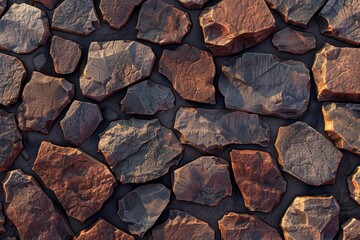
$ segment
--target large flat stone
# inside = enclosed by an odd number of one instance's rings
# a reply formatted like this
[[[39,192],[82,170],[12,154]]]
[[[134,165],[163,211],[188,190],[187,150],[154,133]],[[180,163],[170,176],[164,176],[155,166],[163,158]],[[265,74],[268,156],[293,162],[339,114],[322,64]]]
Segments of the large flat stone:
[[[288,52],[294,54],[304,54],[309,51],[315,48],[316,48],[316,39],[314,35],[315,34],[295,30],[289,27],[277,32],[273,35],[272,42],[273,45],[278,51],[283,52]]]
[[[339,240],[359,240],[360,238],[360,230],[359,232],[360,226],[360,222],[358,219],[352,218],[350,219],[341,225],[342,231],[339,237]]]
[[[350,196],[356,203],[360,205],[360,166],[357,166],[352,174],[352,175],[347,178],[348,188],[349,188]]]

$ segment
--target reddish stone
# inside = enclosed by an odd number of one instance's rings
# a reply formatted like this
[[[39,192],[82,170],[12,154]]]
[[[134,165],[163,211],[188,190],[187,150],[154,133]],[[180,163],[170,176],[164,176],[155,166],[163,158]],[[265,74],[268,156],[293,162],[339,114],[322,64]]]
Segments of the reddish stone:
[[[316,46],[316,40],[314,34],[295,30],[289,27],[286,28],[274,34],[272,39],[272,43],[277,50],[281,52],[287,52],[295,54],[304,54],[309,51],[315,48]]]
[[[38,2],[42,4],[49,9],[53,9],[60,0],[35,0],[35,2]]]
[[[360,230],[359,232],[360,226],[360,222],[358,219],[352,218],[350,219],[341,225],[342,231],[339,237],[339,240],[359,240],[360,238]]]
[[[351,176],[348,177],[347,181],[350,194],[350,196],[356,203],[360,205],[360,166],[358,166],[354,171]]]
[[[202,9],[209,0],[176,0],[185,7],[189,9]]]
[[[6,231],[6,229],[4,225],[5,225],[6,219],[3,213],[3,206],[1,202],[0,205],[0,234],[4,234]]]

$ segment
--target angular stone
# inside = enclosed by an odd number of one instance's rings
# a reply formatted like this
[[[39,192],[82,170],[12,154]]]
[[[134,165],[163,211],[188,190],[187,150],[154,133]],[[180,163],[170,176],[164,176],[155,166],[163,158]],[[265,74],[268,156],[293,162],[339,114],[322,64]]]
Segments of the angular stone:
[[[199,20],[204,36],[205,45],[215,56],[222,56],[234,54],[239,52],[246,48],[256,45],[264,40],[275,32],[275,20],[270,11],[263,0],[253,0],[250,5],[247,0],[240,0],[236,1],[232,0],[223,0],[215,5],[207,8],[200,15]]]
[[[316,48],[316,40],[314,34],[295,30],[289,27],[288,27],[284,29],[280,31],[279,31],[273,35],[272,42],[273,45],[278,51],[283,52],[287,52],[295,54],[304,54],[309,51],[315,48]]]
[[[214,104],[216,103],[215,94],[215,87],[213,86],[213,82],[216,72],[215,65],[211,54],[188,44],[184,44],[175,50],[164,50],[159,63],[159,73],[167,77],[181,97],[188,100],[205,103]]]
[[[138,21],[136,26],[137,34],[137,38],[140,39],[145,40],[161,45],[180,43],[190,30],[192,24],[190,18],[189,14],[178,9],[171,5],[160,0],[147,0],[142,6],[139,14]]]
[[[172,239],[181,240],[215,240],[215,233],[213,228],[207,223],[203,221],[196,218],[190,214],[184,211],[176,210],[169,210],[169,218],[163,223],[154,228],[149,236],[149,240],[156,240],[160,239],[165,240],[174,240]]]
[[[72,231],[66,219],[55,206],[48,196],[44,193],[39,184],[34,177],[26,174],[21,170],[17,169],[8,172],[3,182],[3,188],[5,192],[5,201],[7,205],[6,210],[6,215],[16,227],[20,237],[20,239],[52,239],[56,240],[65,239],[70,239],[73,235]]]
[[[340,207],[334,197],[330,196],[300,196],[295,198],[291,205],[288,208],[282,218],[280,226],[282,228],[285,239],[302,239],[315,240],[319,239],[328,240],[333,240],[339,228],[339,215]]]
[[[0,20],[0,49],[11,51],[19,54],[23,54],[30,53],[36,49],[40,46],[46,44],[48,38],[51,34],[49,30],[49,21],[44,11],[30,5],[24,3],[20,4],[14,3]]]
[[[360,205],[360,166],[358,166],[354,171],[352,175],[348,177],[347,181],[350,193],[351,198],[357,203]]]
[[[100,27],[100,22],[95,9],[94,5],[93,0],[65,0],[56,8],[55,8],[52,20],[52,29],[71,33],[81,35],[87,36]]]
[[[173,190],[177,200],[188,201],[211,206],[217,206],[221,200],[226,197],[231,196],[232,192],[232,186],[228,169],[229,165],[224,159],[212,156],[203,156],[175,170],[172,176]]]
[[[79,64],[80,59],[81,57],[82,47],[78,44],[69,40],[57,36],[53,36],[51,41],[50,52],[54,66],[55,72],[59,74],[69,74],[74,72]]]
[[[228,109],[240,110],[260,114],[274,116],[289,119],[296,119],[301,117],[307,109],[310,96],[310,76],[309,71],[304,63],[297,61],[290,60],[282,61],[275,55],[263,53],[246,53],[241,56],[233,58],[225,62],[222,67],[222,73],[220,77],[218,85],[220,91],[225,98],[225,104]]]
[[[150,184],[146,185],[143,185],[130,192],[123,197],[119,202],[119,209],[118,214],[121,220],[128,223],[128,228],[131,233],[139,236],[142,238],[146,232],[148,230],[153,226],[169,202],[170,200],[170,190],[161,184]]]
[[[32,60],[33,65],[36,71],[40,71],[43,70],[48,62],[46,57],[45,54],[41,53],[41,54],[36,55]]]
[[[33,1],[38,2],[42,4],[49,9],[53,9],[60,0],[35,0]]]
[[[360,221],[354,218],[352,218],[350,219],[341,225],[342,230],[339,240],[359,240],[360,238],[360,230],[359,232],[360,226]]]
[[[121,110],[128,114],[133,114],[152,115],[158,112],[165,111],[169,110],[175,107],[175,97],[171,89],[160,84],[155,83],[149,80],[147,80],[142,82],[128,88],[126,96],[122,99],[121,103]]]
[[[125,41],[117,40],[119,41],[97,42],[93,42],[90,44],[87,64],[80,78],[80,87],[82,92],[85,97],[93,99],[97,101],[101,101],[108,97],[117,91],[122,89],[134,83],[150,76],[155,62],[155,56],[150,47],[134,41]]]
[[[270,136],[270,131],[269,126],[258,117],[258,115],[237,111],[232,111],[220,109],[184,108],[182,107],[177,111],[174,127],[181,135],[180,141],[184,144],[189,145],[201,151],[212,153],[220,153],[228,144],[256,144],[264,147],[268,145]]]
[[[32,169],[41,179],[48,188],[53,191],[66,211],[67,215],[83,222],[99,210],[103,204],[113,193],[113,189],[117,183],[107,166],[102,163],[81,150],[74,148],[57,146],[49,142],[44,141],[42,142]]]
[[[5,12],[7,4],[7,0],[0,0],[0,16]]]
[[[109,126],[100,136],[98,148],[104,156],[107,162],[112,169],[119,181],[124,184],[129,183],[143,183],[160,177],[166,174],[171,166],[176,165],[182,156],[183,148],[181,144],[175,135],[171,130],[166,128],[161,125],[158,119],[148,120],[133,119],[127,120],[122,120],[111,122]]]
[[[208,0],[176,0],[185,7],[189,9],[202,9],[205,5],[206,3],[207,5]]]
[[[6,232],[6,229],[4,225],[5,225],[6,219],[3,212],[3,206],[1,202],[0,205],[0,234],[2,234]]]
[[[312,70],[317,90],[317,97],[319,101],[350,101],[355,102],[360,101],[360,68],[357,66],[360,61],[360,48],[354,48],[336,47],[326,43],[316,54]]]
[[[37,131],[43,134],[48,134],[49,131],[53,123],[56,119],[70,102],[74,96],[75,86],[69,82],[62,78],[58,78],[42,74],[42,73],[33,71],[31,79],[24,88],[22,95],[23,102],[18,109],[18,114],[19,128],[24,131]]]
[[[251,150],[232,150],[230,153],[232,167],[235,179],[244,200],[245,206],[251,211],[271,212],[280,202],[282,195],[286,192],[287,183],[284,178],[275,161],[269,153],[261,151]]]
[[[75,100],[71,105],[68,111],[63,119],[61,120],[60,125],[64,135],[65,140],[70,143],[74,145],[79,146],[94,133],[94,132],[103,119],[100,107],[96,104],[91,103],[87,102],[83,102]]]

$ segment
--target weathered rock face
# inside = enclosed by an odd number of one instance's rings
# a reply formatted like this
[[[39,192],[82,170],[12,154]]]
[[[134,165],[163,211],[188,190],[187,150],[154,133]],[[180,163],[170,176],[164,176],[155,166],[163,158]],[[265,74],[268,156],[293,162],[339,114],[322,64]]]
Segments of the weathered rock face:
[[[340,151],[335,148],[331,142],[314,129],[305,123],[301,122],[297,122],[295,123],[284,127],[280,127],[278,133],[275,144],[275,147],[279,156],[278,161],[284,171],[290,174],[308,184],[316,186],[334,183],[338,166],[343,155]]]
[[[339,214],[340,208],[334,197],[312,196],[299,196],[301,197],[296,197],[285,213],[281,221],[281,225],[285,239],[306,239],[313,240],[318,239],[333,240],[339,228]]]
[[[213,85],[213,81],[216,73],[215,65],[211,54],[207,52],[190,45],[185,44],[173,51],[165,49],[159,63],[159,73],[167,77],[173,85],[175,90],[179,93],[182,98],[193,101],[212,104],[216,104],[215,93],[215,89]]]
[[[176,0],[185,7],[189,9],[202,9],[208,1],[209,0]]]
[[[309,51],[315,48],[316,46],[316,40],[314,34],[295,30],[289,27],[286,28],[274,34],[272,39],[272,43],[273,45],[278,51],[283,52],[287,52],[295,54],[304,54]]]
[[[84,96],[98,101],[101,101],[117,91],[122,89],[142,79],[149,77],[152,71],[155,60],[155,56],[151,48],[140,43],[132,41],[119,41],[97,42],[92,42],[89,48],[88,61],[80,80],[80,87]]]
[[[262,146],[267,146],[269,142],[270,134],[269,126],[258,117],[258,115],[245,113],[245,112],[214,109],[188,108],[181,108],[177,111],[174,128],[181,133],[181,142],[191,146],[199,150],[211,153],[220,153],[228,144],[254,144]]]
[[[159,217],[169,202],[170,200],[170,190],[161,184],[149,184],[147,185],[143,185],[125,195],[119,202],[119,209],[118,213],[122,221],[128,223],[128,228],[131,233],[139,236],[142,238],[148,229],[152,227]]]
[[[60,0],[35,0],[33,1],[38,2],[42,4],[49,9],[53,9]]]
[[[7,5],[7,0],[0,0],[0,16],[4,13]]]
[[[1,202],[0,205],[0,234],[2,234],[6,232],[6,229],[4,225],[5,225],[6,219],[3,212],[3,206]]]
[[[219,89],[225,98],[225,106],[230,109],[241,110],[253,113],[268,115],[289,119],[295,119],[301,117],[307,109],[310,96],[310,78],[309,71],[304,63],[292,60],[282,61],[275,55],[263,53],[246,53],[239,57],[233,58],[225,62],[222,67],[222,74],[218,82]]]
[[[217,206],[221,200],[226,197],[231,196],[232,192],[232,187],[229,174],[227,161],[217,157],[205,156],[197,159],[175,170],[172,176],[173,180],[173,191],[177,200],[188,201],[211,206]]]
[[[158,44],[163,45],[167,44],[180,43],[190,30],[191,26],[191,21],[188,13],[182,11],[169,4],[166,3],[161,0],[147,0],[142,6],[139,14],[138,21],[136,26],[137,34],[138,39],[146,40]]]
[[[14,3],[0,20],[0,49],[11,51],[20,54],[24,54],[32,52],[40,46],[46,44],[48,38],[51,34],[49,30],[49,21],[44,11],[30,5],[24,3],[20,4]]]
[[[207,8],[200,15],[199,20],[204,36],[205,45],[215,56],[221,56],[230,55],[241,51],[246,48],[256,45],[264,40],[275,32],[275,20],[270,11],[263,0],[255,0],[250,3],[246,0],[240,0],[236,1],[230,0],[223,0],[215,5]]]
[[[213,228],[207,223],[196,218],[190,214],[186,212],[178,210],[169,210],[169,218],[165,222],[158,226],[154,228],[149,236],[149,240],[155,240],[159,239],[166,240],[174,240],[172,239],[181,240],[215,240],[215,233]]]
[[[360,205],[360,166],[358,166],[354,171],[352,175],[348,177],[348,179],[347,180],[350,193],[351,198]]]
[[[70,102],[74,96],[75,89],[74,85],[62,78],[57,78],[33,71],[31,79],[24,88],[22,95],[23,102],[18,109],[18,114],[19,128],[24,131],[37,131],[47,135],[53,123],[63,110]]]
[[[160,84],[155,83],[149,80],[147,80],[142,82],[128,88],[126,95],[121,102],[121,110],[128,114],[133,114],[152,115],[158,112],[165,111],[172,109],[175,105],[175,97],[171,89]]]
[[[268,152],[249,150],[232,150],[230,153],[232,167],[236,181],[244,200],[245,206],[252,211],[270,212],[280,203],[282,195],[286,192],[287,183],[281,173],[275,161]]]
[[[157,178],[167,173],[170,167],[177,164],[183,152],[183,147],[173,132],[161,125],[158,119],[150,120],[131,119],[129,120],[121,120],[112,122],[106,130],[100,136],[98,148],[102,153],[115,174],[118,180],[123,183],[143,183]]]
[[[104,164],[79,149],[67,147],[61,147],[48,142],[42,141],[38,154],[33,166],[33,170],[41,179],[47,187],[53,191],[66,211],[68,216],[72,217],[82,222],[99,210],[103,204],[113,193],[113,188],[117,183],[110,171]]]
[[[326,42],[322,49],[317,52],[312,69],[317,90],[317,97],[319,101],[360,101],[360,69],[357,64],[360,62],[360,48],[342,48],[333,46],[327,43]]]
[[[360,226],[360,221],[354,218],[352,218],[350,219],[341,225],[342,230],[339,240],[359,240],[360,238],[360,230],[359,232]]]
[[[7,205],[6,210],[6,215],[16,227],[21,239],[52,239],[57,240],[66,239],[70,239],[73,235],[72,231],[66,219],[56,208],[48,196],[44,193],[36,180],[31,175],[24,174],[22,170],[19,169],[8,172],[3,182],[3,186],[5,193],[5,201]]]

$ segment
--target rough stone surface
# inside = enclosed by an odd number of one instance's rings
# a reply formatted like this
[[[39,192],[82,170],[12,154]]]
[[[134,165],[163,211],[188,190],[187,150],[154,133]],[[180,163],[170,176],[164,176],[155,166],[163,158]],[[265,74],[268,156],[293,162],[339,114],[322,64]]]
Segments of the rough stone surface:
[[[7,0],[0,0],[0,16],[4,13],[7,5]]]
[[[289,119],[293,119],[300,118],[305,112],[309,103],[310,93],[310,76],[309,71],[304,63],[292,60],[282,61],[275,55],[263,53],[246,53],[241,56],[233,58],[225,62],[222,67],[222,73],[218,83],[220,91],[225,98],[225,106],[230,109],[241,110],[253,113],[268,115]]]
[[[207,52],[190,45],[185,44],[172,51],[165,49],[159,63],[159,73],[167,77],[173,85],[175,90],[179,93],[182,98],[193,101],[212,104],[216,104],[215,93],[215,87],[213,86],[213,82],[216,72],[215,65],[211,54]]]
[[[360,205],[360,166],[358,166],[354,171],[352,175],[348,177],[348,179],[347,180],[350,193],[351,198]]]
[[[343,155],[340,151],[336,149],[334,145],[321,134],[304,122],[296,122],[293,124],[279,128],[275,144],[278,155],[278,161],[284,171],[292,175],[307,184],[316,186],[334,183],[338,166]]]
[[[42,4],[49,9],[53,9],[60,0],[35,0],[33,1],[38,2]]]
[[[151,48],[135,41],[125,41],[117,40],[119,41],[97,42],[92,42],[89,48],[88,61],[83,73],[80,78],[80,87],[84,96],[98,101],[101,101],[108,97],[117,91],[122,89],[142,79],[149,77],[152,71],[155,60],[155,56]]]
[[[285,239],[302,239],[315,240],[319,239],[328,240],[333,240],[339,228],[339,214],[340,208],[334,197],[330,196],[299,196],[301,197],[296,197],[283,216],[281,221],[281,225]]]
[[[48,62],[46,57],[45,54],[41,53],[39,54],[34,57],[33,56],[32,62],[34,67],[36,71],[40,71],[44,69],[46,66]]]
[[[316,40],[314,34],[295,30],[289,27],[286,28],[274,34],[272,39],[272,43],[277,50],[281,52],[287,52],[295,54],[304,54],[309,51],[315,48],[316,48]]]
[[[202,9],[209,0],[176,0],[185,7],[189,9]]]
[[[270,11],[263,0],[253,0],[250,5],[247,0],[240,0],[236,1],[232,0],[223,0],[215,5],[207,8],[200,15],[199,20],[204,36],[205,45],[215,56],[221,56],[230,55],[241,51],[246,48],[256,45],[264,40],[275,32],[275,20]]]
[[[316,54],[312,70],[317,90],[317,97],[319,101],[360,101],[360,69],[358,65],[360,61],[360,48],[344,48],[336,47],[327,43]]]
[[[40,46],[46,44],[48,38],[51,34],[49,30],[49,21],[44,11],[30,5],[24,3],[20,4],[14,3],[0,20],[0,49],[11,51],[19,54],[23,54],[32,52]]]
[[[0,234],[2,234],[6,232],[6,229],[4,225],[5,225],[6,220],[5,216],[3,212],[3,206],[1,202],[0,204]]]
[[[71,101],[74,96],[75,86],[64,79],[45,75],[39,72],[33,71],[32,76],[30,80],[25,87],[22,94],[22,103],[18,109],[18,114],[19,128],[24,131],[37,131],[47,135],[53,123],[64,109]]]
[[[177,164],[183,152],[183,147],[175,135],[171,130],[166,128],[161,125],[158,119],[148,120],[133,119],[127,120],[120,120],[111,122],[109,126],[100,136],[98,148],[102,153],[115,174],[118,180],[123,183],[143,183],[157,178],[167,173],[170,167]]]
[[[359,240],[360,238],[360,230],[359,232],[360,226],[360,222],[358,219],[352,218],[350,219],[341,225],[342,230],[339,240]]]
[[[169,202],[170,200],[170,190],[161,184],[150,184],[146,185],[143,185],[130,192],[123,197],[119,202],[119,209],[118,213],[122,221],[128,223],[128,228],[131,233],[139,236],[143,237],[147,230],[149,230],[155,223]]]
[[[223,159],[212,156],[203,156],[175,170],[172,176],[173,190],[177,200],[188,201],[211,206],[217,206],[221,200],[226,197],[231,196],[232,192],[232,186],[228,169],[228,163]]]
[[[284,178],[275,161],[269,153],[261,151],[249,150],[232,150],[230,153],[232,167],[236,181],[244,200],[245,206],[252,211],[270,212],[280,203],[282,195],[286,192],[287,183]]]
[[[121,110],[128,114],[133,114],[152,115],[158,112],[165,111],[169,110],[175,107],[175,97],[171,89],[162,85],[149,80],[147,80],[142,82],[128,88],[126,96],[122,99],[121,103]]]
[[[17,229],[20,239],[50,239],[54,240],[69,239],[74,235],[66,219],[55,207],[55,206],[47,195],[43,191],[34,177],[26,174],[18,168],[17,170],[9,171],[3,181],[3,186],[5,194],[6,212],[6,216],[10,219]]]
[[[160,0],[147,0],[142,6],[139,14],[138,21],[136,26],[137,34],[138,39],[146,40],[154,43],[162,45],[169,44],[180,43],[190,30],[191,26],[191,22],[189,14],[178,9],[171,5]]]

